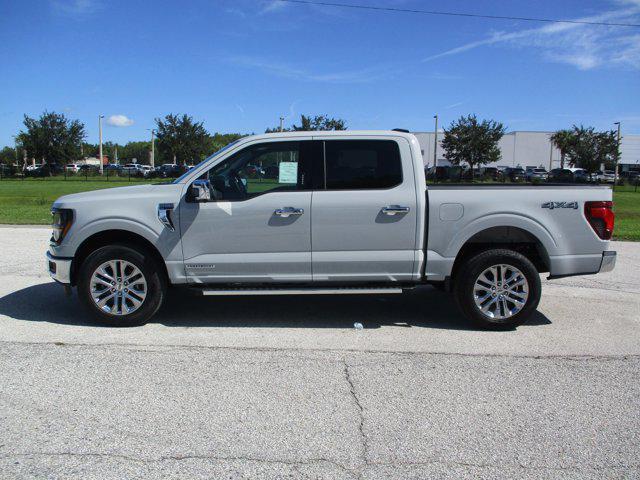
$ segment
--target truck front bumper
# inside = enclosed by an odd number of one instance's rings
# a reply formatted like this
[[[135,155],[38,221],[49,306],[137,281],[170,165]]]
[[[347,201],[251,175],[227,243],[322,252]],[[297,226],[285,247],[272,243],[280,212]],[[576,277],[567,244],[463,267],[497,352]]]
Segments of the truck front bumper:
[[[46,267],[52,279],[59,283],[65,284],[67,285],[71,283],[71,269],[72,259],[70,258],[55,257],[50,252],[46,252]]]
[[[602,255],[602,259],[599,271],[599,273],[605,272],[609,272],[613,270],[615,266],[617,257],[617,251],[605,251]]]

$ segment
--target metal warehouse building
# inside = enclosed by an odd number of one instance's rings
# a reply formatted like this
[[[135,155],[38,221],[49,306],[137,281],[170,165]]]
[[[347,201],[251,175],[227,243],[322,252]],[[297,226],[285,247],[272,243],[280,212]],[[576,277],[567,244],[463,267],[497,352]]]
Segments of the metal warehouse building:
[[[542,166],[549,170],[560,166],[560,151],[551,145],[550,136],[555,132],[523,131],[514,131],[504,135],[499,143],[502,157],[495,165],[514,166]],[[635,170],[640,170],[640,134],[626,134],[621,141],[621,152],[620,171]],[[413,132],[420,144],[425,166],[434,166],[434,132]],[[441,143],[445,132],[438,131],[437,165],[450,165],[445,158]]]

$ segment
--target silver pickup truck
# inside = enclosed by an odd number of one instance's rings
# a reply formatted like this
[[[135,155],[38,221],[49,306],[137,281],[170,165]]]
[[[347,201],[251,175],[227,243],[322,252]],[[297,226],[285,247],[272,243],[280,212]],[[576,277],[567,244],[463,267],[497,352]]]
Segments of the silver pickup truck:
[[[617,253],[608,250],[613,228],[612,191],[607,187],[463,185],[426,186],[420,146],[413,135],[396,131],[354,131],[346,132],[299,132],[249,136],[225,147],[172,183],[124,187],[63,196],[53,204],[53,231],[46,265],[52,278],[68,287],[77,286],[79,296],[100,322],[115,326],[142,325],[160,309],[168,287],[181,285],[198,290],[202,295],[393,294],[427,283],[452,292],[462,312],[478,326],[491,329],[511,328],[523,322],[537,307],[541,293],[540,273],[548,272],[551,278],[596,273],[613,269]]]

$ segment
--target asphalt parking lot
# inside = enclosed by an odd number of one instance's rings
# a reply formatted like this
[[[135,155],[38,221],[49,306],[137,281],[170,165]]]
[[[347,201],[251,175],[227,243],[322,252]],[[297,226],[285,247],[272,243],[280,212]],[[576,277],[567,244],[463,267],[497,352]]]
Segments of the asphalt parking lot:
[[[538,312],[529,323],[511,332],[471,331],[447,295],[427,287],[399,296],[201,298],[173,291],[166,306],[152,324],[136,329],[110,329],[92,325],[74,296],[70,299],[45,275],[43,258],[50,230],[0,226],[0,478],[453,478],[639,478],[640,468],[640,244],[613,242],[619,253],[617,269],[611,273],[543,282],[543,298]],[[364,324],[364,330],[353,329],[354,321]]]

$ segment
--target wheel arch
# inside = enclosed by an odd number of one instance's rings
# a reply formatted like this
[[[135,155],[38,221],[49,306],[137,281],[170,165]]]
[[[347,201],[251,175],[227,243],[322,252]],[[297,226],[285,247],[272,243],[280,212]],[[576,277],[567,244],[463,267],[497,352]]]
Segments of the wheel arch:
[[[147,253],[159,267],[165,280],[169,279],[166,263],[156,246],[140,234],[125,230],[115,229],[110,229],[97,232],[84,239],[77,249],[71,265],[71,284],[75,286],[77,283],[77,276],[81,265],[90,254],[99,248],[110,245],[119,244],[127,246]]]
[[[494,249],[509,249],[522,254],[531,261],[539,273],[548,272],[550,268],[550,260],[548,248],[539,237],[524,228],[513,226],[492,226],[479,231],[470,236],[462,245],[457,252],[451,273],[451,278],[455,280],[456,273],[464,263],[468,259],[483,251]]]

